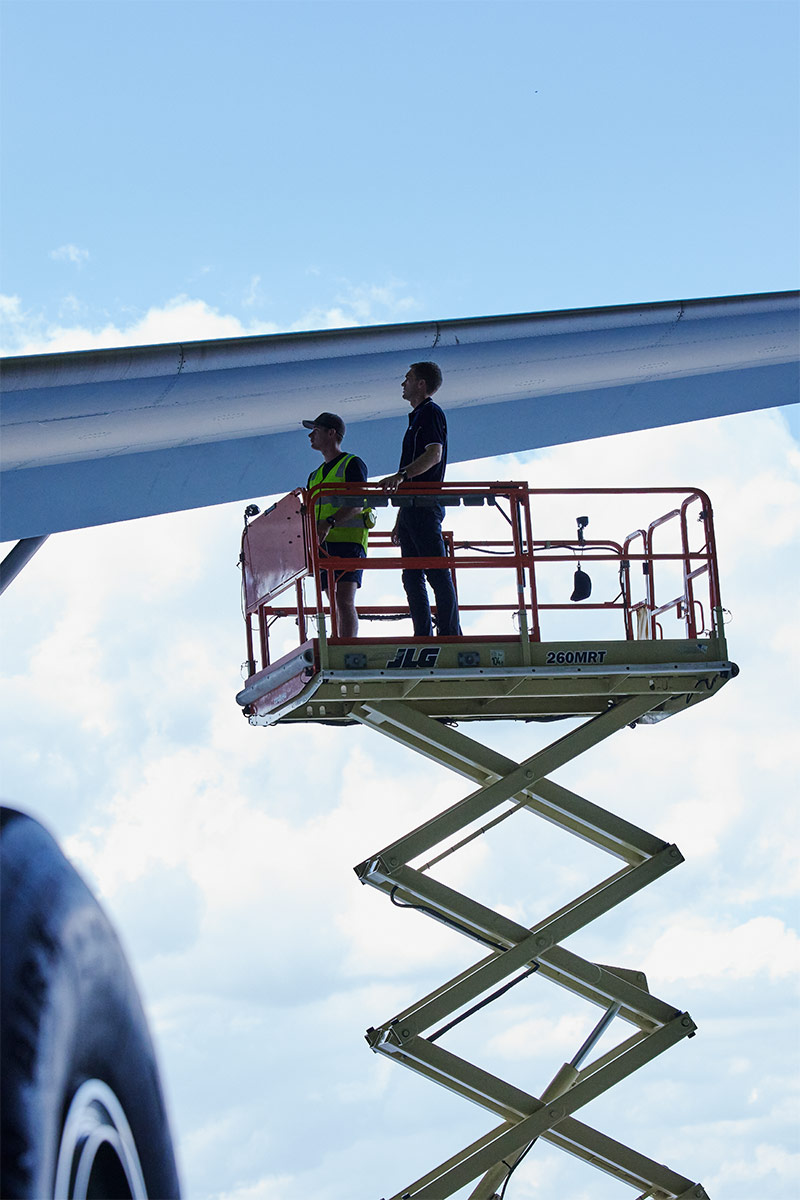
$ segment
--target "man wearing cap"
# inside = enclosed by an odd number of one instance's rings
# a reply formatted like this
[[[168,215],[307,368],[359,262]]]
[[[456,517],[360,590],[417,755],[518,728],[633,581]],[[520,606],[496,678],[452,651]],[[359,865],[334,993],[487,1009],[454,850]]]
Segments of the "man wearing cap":
[[[358,559],[366,556],[368,530],[361,505],[346,508],[346,497],[320,494],[316,493],[316,529],[321,558],[332,556]],[[309,476],[307,487],[319,489],[323,484],[359,483],[367,480],[367,467],[359,457],[343,452],[340,446],[345,434],[345,424],[337,414],[323,412],[313,420],[303,420],[302,425],[309,430],[310,446],[321,453],[324,461],[320,467]],[[336,571],[335,576],[335,598],[339,635],[344,638],[356,638],[358,630],[358,619],[355,603],[356,590],[361,586],[362,569],[350,571]],[[321,571],[322,589],[328,590],[327,572]]]
[[[430,399],[442,383],[441,370],[435,362],[419,362],[411,365],[402,383],[402,394],[412,407],[403,441],[398,472],[381,481],[385,491],[395,492],[405,480],[441,482],[444,478],[447,459],[447,426],[444,411]],[[403,570],[402,578],[409,605],[415,636],[433,636],[432,619],[425,579],[430,583],[437,602],[437,636],[455,636],[461,634],[456,596],[451,573],[446,569]],[[446,555],[441,530],[444,509],[441,504],[400,508],[392,537],[393,542],[400,545],[402,557],[436,558]]]

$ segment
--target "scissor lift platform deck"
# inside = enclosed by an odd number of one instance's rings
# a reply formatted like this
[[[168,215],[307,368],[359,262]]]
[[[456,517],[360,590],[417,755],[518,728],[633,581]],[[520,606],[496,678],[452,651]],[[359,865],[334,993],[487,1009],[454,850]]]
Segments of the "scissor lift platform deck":
[[[443,720],[542,720],[598,714],[626,695],[652,696],[652,706],[640,720],[646,724],[680,711],[715,694],[739,669],[726,659],[719,639],[630,642],[552,643],[522,644],[518,638],[415,639],[402,641],[384,638],[326,642],[326,665],[322,666],[319,639],[310,640],[289,655],[252,676],[237,698],[253,725],[305,721],[352,722],[352,709],[365,701],[402,700],[419,712]]]

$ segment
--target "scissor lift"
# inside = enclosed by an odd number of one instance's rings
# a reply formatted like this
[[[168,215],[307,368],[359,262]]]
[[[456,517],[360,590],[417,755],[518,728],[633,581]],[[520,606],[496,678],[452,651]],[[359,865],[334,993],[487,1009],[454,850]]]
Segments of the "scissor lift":
[[[705,1198],[704,1187],[582,1123],[574,1113],[697,1028],[689,1014],[650,994],[643,972],[587,961],[562,945],[566,939],[683,861],[679,849],[553,781],[551,774],[625,726],[655,723],[714,695],[738,670],[727,658],[710,501],[698,489],[533,489],[522,483],[406,485],[391,501],[394,506],[437,503],[469,510],[470,540],[447,533],[448,567],[453,571],[464,633],[461,637],[372,636],[372,623],[407,620],[398,569],[442,566],[442,560],[400,559],[387,531],[371,533],[362,595],[388,587],[397,593],[391,603],[358,606],[363,635],[354,640],[338,638],[336,612],[322,591],[313,520],[314,496],[298,489],[244,527],[242,561],[248,653],[246,685],[237,698],[251,724],[308,722],[361,723],[468,778],[476,787],[466,797],[356,866],[360,881],[386,893],[393,903],[430,916],[483,946],[484,957],[366,1035],[370,1047],[485,1108],[501,1121],[486,1134],[395,1194],[390,1200],[442,1200],[474,1182],[469,1200],[491,1200],[539,1137],[602,1170],[654,1200]],[[522,812],[542,818],[613,856],[617,870],[529,928],[436,879],[432,868],[469,842]],[[446,1049],[439,1042],[449,1031],[535,973],[603,1010],[592,1033],[539,1093],[524,1091]],[[510,720],[546,722],[571,718],[569,732],[521,761],[513,761],[455,727],[465,721]],[[590,504],[608,521],[614,513],[658,509],[624,538],[586,538],[587,517],[579,517],[574,533],[562,537],[564,505]],[[614,597],[589,599],[576,589],[573,600],[557,594],[553,580],[570,580],[575,566],[604,576]],[[375,484],[331,488],[350,506],[363,501],[377,508],[391,503]],[[610,1025],[620,1019],[634,1031],[602,1055],[590,1056]],[[289,628],[292,645],[276,659],[270,657],[279,624]],[[591,625],[591,639],[558,636],[579,621]],[[490,581],[502,577],[510,590],[504,601]],[[350,569],[352,561],[330,558],[328,569]]]

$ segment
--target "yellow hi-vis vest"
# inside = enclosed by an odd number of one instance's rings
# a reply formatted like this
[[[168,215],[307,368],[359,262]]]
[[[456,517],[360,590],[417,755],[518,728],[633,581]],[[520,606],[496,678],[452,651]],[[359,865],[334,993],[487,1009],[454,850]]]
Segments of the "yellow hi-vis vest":
[[[326,544],[348,542],[360,543],[366,553],[368,540],[368,531],[375,523],[373,510],[367,507],[347,518],[339,518],[337,514],[342,507],[348,507],[351,503],[349,497],[342,495],[322,495],[318,493],[315,506],[317,522],[332,516],[336,523],[330,530],[326,539]],[[323,463],[309,478],[307,487],[311,490],[325,483],[335,484],[346,483],[345,476],[347,466],[354,456],[346,453],[329,471],[327,463]]]

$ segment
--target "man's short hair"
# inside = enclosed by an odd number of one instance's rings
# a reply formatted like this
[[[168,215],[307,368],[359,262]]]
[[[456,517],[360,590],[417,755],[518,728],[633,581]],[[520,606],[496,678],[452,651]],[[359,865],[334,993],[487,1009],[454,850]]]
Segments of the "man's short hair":
[[[426,361],[411,364],[411,368],[415,373],[417,377],[425,383],[428,396],[432,395],[438,390],[442,383],[442,373],[438,365],[434,362]]]

